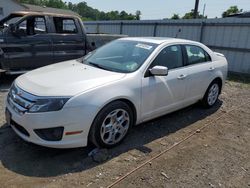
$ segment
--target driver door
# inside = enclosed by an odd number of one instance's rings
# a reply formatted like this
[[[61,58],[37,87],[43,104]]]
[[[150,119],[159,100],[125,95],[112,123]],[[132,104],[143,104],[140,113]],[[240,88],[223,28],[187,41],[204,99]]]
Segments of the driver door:
[[[166,47],[162,50],[154,60],[149,67],[149,69],[157,65],[168,67],[169,71],[167,76],[152,76],[148,71],[142,79],[142,102],[141,100],[142,108],[142,117],[143,121],[151,119],[176,110],[182,107],[185,97],[187,81],[188,77],[186,68],[184,67],[183,62],[182,50],[180,45],[174,45]]]
[[[52,42],[50,37],[48,33],[46,22],[46,16],[28,16],[17,24],[17,29],[16,33],[8,32],[7,43],[7,47],[6,52],[9,59],[10,65],[10,69],[14,71],[15,70],[29,70],[43,66],[53,63],[53,55]]]

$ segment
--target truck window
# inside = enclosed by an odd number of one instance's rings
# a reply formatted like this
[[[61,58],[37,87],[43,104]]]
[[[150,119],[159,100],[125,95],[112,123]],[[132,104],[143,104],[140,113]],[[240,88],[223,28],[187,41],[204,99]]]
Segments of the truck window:
[[[47,33],[46,25],[44,17],[28,17],[28,18],[24,20],[20,23],[19,23],[18,27],[19,33],[23,33],[23,35],[29,35],[42,34]]]
[[[15,23],[23,17],[22,15],[16,14],[11,14],[1,20],[0,21],[0,27],[7,27],[10,25],[8,24]]]
[[[35,29],[35,33],[38,34],[47,33],[45,20],[44,17],[35,17],[34,23],[35,21],[34,25]]]
[[[74,19],[70,18],[63,18],[59,17],[55,17],[53,18],[56,31],[56,33],[70,34],[74,34],[77,33],[77,29]]]

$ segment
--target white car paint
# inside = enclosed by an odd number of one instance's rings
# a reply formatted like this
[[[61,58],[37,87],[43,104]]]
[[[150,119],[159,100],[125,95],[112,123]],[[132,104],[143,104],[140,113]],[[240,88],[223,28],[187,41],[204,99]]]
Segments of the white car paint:
[[[216,78],[220,78],[224,84],[227,74],[227,61],[223,55],[215,53],[204,45],[197,42],[179,39],[163,38],[122,38],[121,40],[131,40],[141,42],[148,42],[158,44],[158,46],[139,69],[131,73],[120,73],[108,71],[82,64],[80,61],[74,60],[47,66],[27,73],[17,78],[14,84],[23,90],[33,95],[45,97],[71,96],[62,109],[58,111],[38,113],[29,113],[19,114],[6,102],[7,108],[10,112],[14,121],[25,128],[31,136],[27,137],[12,126],[15,132],[25,140],[37,144],[49,147],[60,148],[66,148],[83,147],[87,145],[89,131],[93,121],[100,110],[106,105],[112,101],[120,99],[126,99],[132,103],[136,111],[136,124],[138,124],[185,107],[194,103],[202,99],[210,83]],[[198,46],[204,49],[211,57],[212,61],[183,67],[170,70],[167,76],[144,77],[146,71],[150,64],[163,48],[176,44],[190,44]],[[58,141],[46,141],[40,138],[33,129],[57,127],[60,126],[64,127],[64,133],[71,131],[82,131],[80,134],[70,135],[63,134],[62,140]]]
[[[21,76],[16,80],[16,84],[22,89],[35,95],[42,96],[74,96],[78,94],[86,91],[93,88],[121,79],[127,75],[95,68],[90,66],[85,65],[75,60],[60,63],[55,64],[41,68],[35,70],[27,73]]]

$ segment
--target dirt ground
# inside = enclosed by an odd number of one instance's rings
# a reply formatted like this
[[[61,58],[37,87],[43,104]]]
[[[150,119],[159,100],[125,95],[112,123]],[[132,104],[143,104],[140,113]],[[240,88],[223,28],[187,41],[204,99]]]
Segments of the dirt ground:
[[[21,188],[38,187],[48,188],[59,187],[107,187],[129,172],[134,171],[113,186],[116,187],[212,187],[250,187],[250,84],[232,81],[228,81],[216,106],[211,109],[203,109],[199,105],[195,105],[144,124],[134,127],[122,145],[108,151],[109,157],[107,161],[100,164],[92,161],[88,154],[93,148],[89,147],[76,149],[65,150],[49,149],[24,142],[5,124],[4,113],[4,99],[14,77],[2,77],[0,81],[0,188],[15,187]],[[135,171],[132,170],[162,152],[164,153]]]

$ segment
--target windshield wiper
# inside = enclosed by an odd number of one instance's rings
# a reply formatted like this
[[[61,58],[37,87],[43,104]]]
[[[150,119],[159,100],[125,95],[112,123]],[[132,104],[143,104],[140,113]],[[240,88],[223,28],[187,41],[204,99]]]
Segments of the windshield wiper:
[[[105,70],[109,70],[110,71],[107,67],[103,66],[102,65],[91,62],[89,62],[87,63],[95,67]]]

